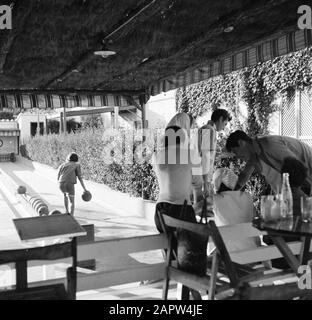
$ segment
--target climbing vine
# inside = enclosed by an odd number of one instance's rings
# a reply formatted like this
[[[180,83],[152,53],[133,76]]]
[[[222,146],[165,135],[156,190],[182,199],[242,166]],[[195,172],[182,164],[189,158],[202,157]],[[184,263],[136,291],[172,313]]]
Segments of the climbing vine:
[[[266,134],[268,129],[268,120],[271,113],[278,109],[274,102],[277,95],[281,95],[282,99],[287,99],[287,95],[290,90],[298,89],[301,90],[307,88],[311,91],[312,83],[312,47],[280,57],[228,74],[215,77],[177,90],[176,97],[177,111],[186,111],[196,118],[206,112],[221,107],[228,109],[233,115],[233,121],[232,126],[241,128],[245,128],[249,135]],[[248,115],[243,124],[239,116],[240,111],[237,104],[241,101],[245,102],[247,106]]]
[[[187,87],[182,88],[177,90],[176,96],[177,112],[187,112],[195,118],[202,115],[205,111],[213,110],[219,107],[224,107],[235,114],[236,110],[235,106],[240,94],[242,82],[241,81],[241,77],[242,71],[238,71],[230,74],[215,77]]]

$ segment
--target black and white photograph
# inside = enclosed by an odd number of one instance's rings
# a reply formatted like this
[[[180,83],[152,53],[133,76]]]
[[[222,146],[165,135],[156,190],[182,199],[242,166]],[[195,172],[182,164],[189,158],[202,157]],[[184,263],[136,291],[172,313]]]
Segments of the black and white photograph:
[[[177,316],[184,318],[206,318],[217,301],[240,300],[312,300],[312,4],[310,0],[0,0],[0,300],[101,300],[102,304],[97,305],[104,318],[153,318]]]

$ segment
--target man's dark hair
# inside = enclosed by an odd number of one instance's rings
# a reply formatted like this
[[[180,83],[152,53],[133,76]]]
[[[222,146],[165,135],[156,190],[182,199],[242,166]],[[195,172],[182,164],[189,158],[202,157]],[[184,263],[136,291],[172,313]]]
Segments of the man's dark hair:
[[[241,140],[251,143],[252,141],[252,140],[244,131],[240,130],[236,130],[235,132],[231,133],[227,139],[225,149],[229,152],[231,152],[234,147],[238,147],[239,146],[238,141]]]
[[[78,155],[76,153],[72,153],[68,155],[68,159],[69,161],[78,162]]]
[[[308,169],[307,168],[302,162],[294,157],[288,157],[284,158],[282,166],[281,173],[289,173],[289,182],[291,187],[298,187],[302,186],[307,176]]]
[[[180,129],[183,133],[183,129],[182,131],[181,127],[177,126],[170,126],[166,128],[165,133],[165,147],[168,147],[169,142],[168,135],[174,131],[174,133],[177,133]],[[176,142],[175,140],[176,145],[180,145],[181,141],[180,137],[178,134],[176,137]]]
[[[232,118],[231,117],[228,111],[224,109],[217,109],[215,110],[214,110],[211,116],[211,121],[216,122],[222,117],[224,122],[226,120],[231,121]]]

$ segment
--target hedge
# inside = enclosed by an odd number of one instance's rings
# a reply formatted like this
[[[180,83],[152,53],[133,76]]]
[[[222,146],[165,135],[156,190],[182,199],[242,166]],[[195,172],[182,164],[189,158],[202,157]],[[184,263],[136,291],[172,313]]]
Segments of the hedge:
[[[135,140],[133,148],[137,148],[140,143],[139,132],[134,132],[130,130],[121,131],[120,137],[121,141],[117,139],[108,145],[109,141],[105,138],[105,132],[103,127],[97,128],[87,128],[78,132],[64,135],[53,134],[33,137],[26,141],[22,147],[23,155],[34,161],[51,166],[56,169],[64,161],[70,152],[77,152],[82,168],[84,178],[96,182],[105,184],[115,190],[127,193],[133,196],[137,196],[156,201],[158,193],[158,187],[155,175],[151,165],[148,160],[144,162],[134,159],[133,164],[123,161],[115,161],[113,156],[109,164],[106,158],[107,152],[112,148],[117,155],[117,151],[124,152],[128,146],[125,145],[126,138],[131,134]],[[146,145],[150,155],[151,155],[152,146],[147,145],[152,141],[147,141]]]

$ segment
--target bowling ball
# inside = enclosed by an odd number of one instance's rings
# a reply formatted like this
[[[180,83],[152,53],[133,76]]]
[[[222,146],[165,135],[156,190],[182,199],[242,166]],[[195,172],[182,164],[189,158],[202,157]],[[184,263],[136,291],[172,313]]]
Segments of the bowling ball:
[[[84,191],[82,195],[83,202],[84,201],[86,201],[87,202],[91,200],[92,198],[92,196],[90,192],[88,191]]]
[[[50,213],[50,215],[61,214],[62,214],[60,211],[55,209],[56,210],[52,210]]]
[[[26,187],[21,185],[21,187],[20,185],[17,189],[17,193],[20,194],[25,194],[26,192]]]

